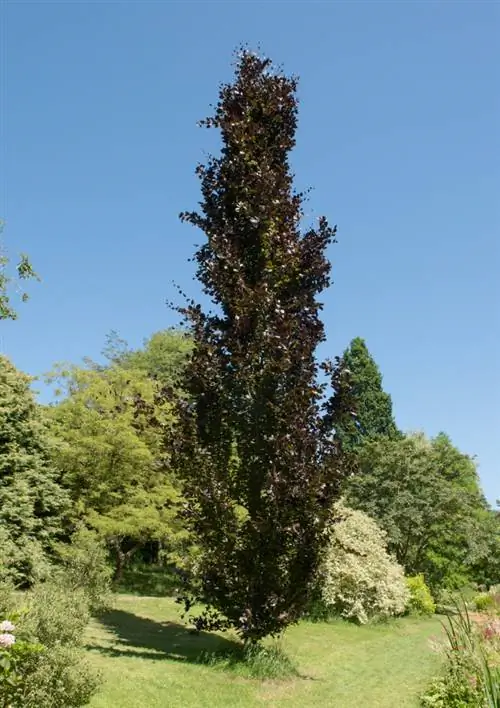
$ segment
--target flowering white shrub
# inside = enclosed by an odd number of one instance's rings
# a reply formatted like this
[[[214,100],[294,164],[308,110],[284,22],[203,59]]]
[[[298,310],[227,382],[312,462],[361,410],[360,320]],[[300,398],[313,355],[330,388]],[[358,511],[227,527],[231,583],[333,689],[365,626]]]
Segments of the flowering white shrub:
[[[387,553],[385,534],[369,516],[362,512],[350,509],[339,501],[334,508],[334,519],[329,529],[330,539],[320,573],[320,588],[322,600],[329,611],[364,624],[372,619],[385,618],[403,613],[409,596],[402,567]]]
[[[8,648],[12,646],[15,642],[15,637],[12,633],[6,632],[2,632],[4,633],[0,633],[0,647],[4,648]]]
[[[11,632],[15,631],[15,625],[9,620],[5,620],[1,622],[0,623],[0,632]]]
[[[16,636],[17,626],[9,619],[4,619],[0,624],[0,707],[15,708],[19,706],[25,706],[22,697],[24,682],[23,669],[40,650],[39,645],[30,642]],[[0,613],[4,613],[4,608],[0,606]]]

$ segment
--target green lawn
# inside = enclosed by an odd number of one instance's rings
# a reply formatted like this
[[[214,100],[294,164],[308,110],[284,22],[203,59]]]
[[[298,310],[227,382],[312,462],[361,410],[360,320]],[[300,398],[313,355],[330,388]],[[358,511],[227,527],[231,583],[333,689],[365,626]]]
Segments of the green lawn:
[[[358,627],[340,621],[329,624],[302,623],[288,630],[283,641],[283,647],[299,670],[299,677],[279,681],[247,679],[237,667],[211,666],[199,662],[200,653],[235,649],[231,636],[190,633],[179,620],[179,608],[172,599],[122,595],[117,598],[115,608],[99,623],[94,623],[89,630],[87,646],[90,659],[103,673],[105,683],[90,705],[94,708],[202,708],[265,706],[360,708],[400,708],[418,705],[417,697],[433,674],[439,669],[439,657],[430,650],[429,638],[439,633],[438,619],[404,619],[385,625]]]

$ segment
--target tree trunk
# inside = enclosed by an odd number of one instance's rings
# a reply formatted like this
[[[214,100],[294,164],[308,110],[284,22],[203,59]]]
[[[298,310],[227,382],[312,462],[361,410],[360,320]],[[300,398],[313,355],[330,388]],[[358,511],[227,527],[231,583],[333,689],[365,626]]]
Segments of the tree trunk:
[[[139,544],[137,544],[127,551],[125,553],[121,548],[121,541],[115,541],[113,545],[114,545],[116,557],[115,565],[114,580],[114,584],[119,584],[123,577],[123,573],[126,566],[130,560],[134,552],[139,548]]]
[[[125,557],[124,559],[124,553],[121,551],[119,542],[115,548],[116,552],[116,558],[114,576],[114,583],[119,584],[122,579],[123,575]]]

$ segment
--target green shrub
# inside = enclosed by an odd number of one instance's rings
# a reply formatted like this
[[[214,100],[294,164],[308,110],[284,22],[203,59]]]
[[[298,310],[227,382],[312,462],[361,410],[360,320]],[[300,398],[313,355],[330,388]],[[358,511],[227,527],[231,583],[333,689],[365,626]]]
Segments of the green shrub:
[[[84,631],[90,619],[90,611],[89,602],[84,591],[80,589],[68,589],[61,583],[54,581],[37,584],[27,595],[27,613],[24,626],[27,633],[48,648],[56,646],[60,644],[74,646],[80,645]]]
[[[223,670],[229,670],[243,677],[262,680],[271,679],[284,679],[298,676],[299,672],[291,659],[284,650],[279,640],[275,640],[272,644],[248,643],[227,652],[202,653],[199,659],[200,663]]]
[[[84,630],[88,623],[92,612],[105,608],[109,603],[110,588],[112,571],[108,564],[106,551],[94,533],[82,528],[73,536],[71,545],[59,546],[58,551],[60,565],[53,567],[51,578],[44,582],[36,583],[32,589],[25,594],[28,612],[26,619],[26,631],[47,647],[59,645],[76,646],[80,644]]]
[[[484,708],[485,704],[480,691],[475,687],[475,670],[465,664],[461,666],[457,660],[447,670],[444,676],[438,678],[433,681],[421,699],[422,708]],[[467,674],[470,678],[465,678]]]
[[[72,575],[66,575],[63,567],[54,571],[51,581],[37,583],[24,595],[15,597],[5,585],[0,595],[0,622],[4,619],[14,621],[15,632],[6,621],[0,628],[0,656],[0,708],[70,708],[86,705],[100,681],[99,677],[86,662],[82,649],[84,632],[90,616],[91,600],[88,590],[70,582]],[[3,609],[15,605],[17,600],[17,612],[7,615]],[[2,626],[8,630],[2,634]]]
[[[427,587],[423,574],[417,575],[406,578],[406,585],[409,592],[409,598],[407,604],[407,610],[410,614],[421,615],[430,615],[435,614],[436,606],[429,588]]]
[[[109,562],[108,555],[105,544],[100,540],[96,533],[82,527],[71,537],[71,543],[58,546],[58,553],[61,565],[56,572],[56,576],[63,585],[70,590],[83,591],[89,600],[89,607],[92,612],[97,612],[108,607],[111,595],[111,584],[113,571]]]
[[[473,601],[473,605],[478,612],[485,612],[492,611],[495,607],[495,602],[494,598],[491,594],[487,593],[481,593],[475,597]]]
[[[500,586],[492,586],[487,592],[483,592],[475,596],[472,603],[475,610],[484,613],[500,613]]]
[[[500,623],[493,623],[487,628],[480,628],[473,623],[468,613],[466,604],[463,600],[456,603],[453,615],[448,616],[447,623],[443,624],[447,639],[445,650],[446,661],[443,674],[432,682],[421,700],[421,705],[428,708],[500,708],[500,674],[498,668],[500,657]]]
[[[24,682],[21,705],[25,708],[72,708],[86,705],[100,684],[100,677],[83,656],[79,648],[60,645],[38,654],[32,664],[31,669],[27,674]]]
[[[259,644],[250,644],[243,649],[243,660],[240,666],[240,671],[247,674],[253,678],[260,679],[280,679],[288,677],[297,676],[298,672],[294,664],[278,642],[276,642],[272,646],[263,646]]]
[[[335,616],[335,611],[331,606],[327,606],[324,601],[321,586],[318,585],[313,592],[304,616],[308,621],[315,622],[326,622]]]
[[[17,624],[13,623],[18,621],[18,615],[14,614],[7,615],[0,612],[0,708],[7,708],[24,705],[23,699],[24,679],[23,674],[30,661],[42,651],[43,647],[34,643],[21,640],[17,635]]]
[[[321,597],[327,611],[364,624],[373,619],[382,619],[403,613],[408,599],[408,593],[402,567],[387,553],[385,534],[370,517],[362,512],[349,509],[339,502],[335,505],[334,518],[330,528],[330,540],[319,576],[319,586]]]

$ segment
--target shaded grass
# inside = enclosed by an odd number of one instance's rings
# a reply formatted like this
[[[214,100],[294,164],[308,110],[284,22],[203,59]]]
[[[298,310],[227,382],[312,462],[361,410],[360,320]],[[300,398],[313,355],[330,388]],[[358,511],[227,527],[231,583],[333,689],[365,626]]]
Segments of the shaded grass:
[[[102,614],[99,623],[115,636],[115,641],[112,646],[100,646],[90,643],[87,648],[112,657],[129,656],[133,653],[142,658],[186,662],[225,670],[231,669],[249,678],[282,678],[299,674],[279,642],[275,642],[266,646],[252,646],[244,647],[237,639],[220,634],[204,632],[196,632],[177,622],[168,621],[160,622],[120,609],[115,609]]]
[[[179,584],[179,579],[172,567],[145,565],[141,565],[137,564],[133,566],[125,568],[122,579],[117,588],[117,592],[125,594],[153,597],[163,597],[175,594]]]
[[[117,597],[116,608],[91,626],[88,635],[88,649],[92,662],[103,671],[106,683],[90,705],[94,708],[202,708],[266,706],[324,706],[349,707],[355,702],[368,708],[400,708],[418,705],[418,697],[430,679],[439,669],[439,658],[429,647],[429,638],[439,632],[439,620],[405,618],[396,622],[366,627],[358,627],[339,621],[323,624],[305,622],[289,629],[280,643],[265,643],[266,654],[244,658],[241,643],[231,634],[193,633],[179,622],[179,608],[172,599],[123,596]],[[276,678],[285,675],[287,679],[261,680],[255,676],[270,676],[274,670]]]
[[[99,623],[115,637],[112,646],[100,646],[98,651],[115,657],[128,656],[132,653],[141,658],[148,658],[195,663],[207,663],[203,657],[207,655],[232,653],[240,650],[240,644],[224,637],[204,632],[196,633],[188,629],[178,622],[154,620],[122,609],[115,609],[102,615]]]

